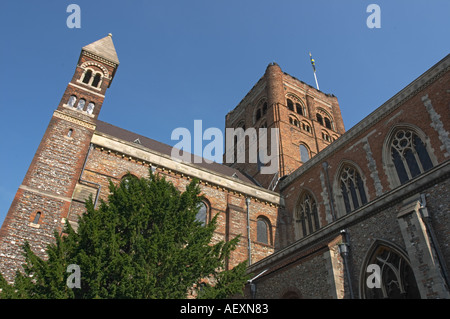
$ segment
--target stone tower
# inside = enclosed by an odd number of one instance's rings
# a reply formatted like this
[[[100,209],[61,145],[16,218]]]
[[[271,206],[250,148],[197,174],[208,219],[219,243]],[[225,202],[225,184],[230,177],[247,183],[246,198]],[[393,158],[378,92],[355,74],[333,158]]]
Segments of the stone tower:
[[[0,231],[0,270],[6,279],[12,281],[16,269],[19,269],[24,260],[21,247],[25,241],[29,242],[33,250],[42,256],[48,243],[52,241],[54,231],[61,232],[70,210],[74,190],[81,173],[85,158],[96,126],[96,122],[104,100],[106,91],[111,84],[119,63],[112,39],[111,34],[99,40],[83,47],[73,76],[67,87],[59,104],[53,115],[24,179],[17,192]]]
[[[261,167],[265,161],[259,158],[255,163],[249,162],[247,157],[244,163],[236,162],[232,163],[224,161],[228,165],[241,171],[258,182],[264,187],[274,190],[280,178],[289,174],[298,168],[345,132],[344,126],[339,105],[336,97],[331,94],[326,94],[282,71],[279,65],[271,62],[266,69],[265,73],[239,104],[230,112],[226,116],[226,128],[256,128],[266,128],[269,136],[272,128],[278,128],[278,171],[273,174],[261,174]],[[257,142],[246,137],[245,144],[235,146],[236,143],[226,142],[227,147],[232,144],[235,148],[228,151],[236,152],[236,148],[243,147],[248,155],[250,145]],[[270,135],[267,139],[270,151]]]

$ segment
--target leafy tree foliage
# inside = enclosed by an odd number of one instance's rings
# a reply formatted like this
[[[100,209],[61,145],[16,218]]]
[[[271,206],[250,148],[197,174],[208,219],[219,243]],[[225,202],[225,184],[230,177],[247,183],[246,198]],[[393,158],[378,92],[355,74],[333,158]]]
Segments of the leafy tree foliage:
[[[197,181],[192,181],[183,192],[178,191],[173,184],[151,172],[148,178],[139,178],[129,175],[118,185],[110,184],[110,194],[107,201],[101,201],[99,207],[95,209],[92,199],[86,202],[86,213],[80,217],[76,233],[67,222],[62,237],[55,233],[55,243],[48,246],[46,253],[48,257],[44,260],[35,255],[27,242],[24,246],[25,263],[23,273],[17,272],[14,285],[8,285],[0,274],[0,298],[176,298],[186,298],[189,293],[200,298],[222,298],[241,293],[247,279],[245,262],[229,270],[225,270],[225,263],[239,240],[238,236],[227,243],[223,241],[212,243],[213,234],[217,223],[217,215],[206,225],[195,219],[202,199]],[[68,288],[67,280],[71,274],[66,271],[70,264],[79,265],[81,273],[81,288]]]

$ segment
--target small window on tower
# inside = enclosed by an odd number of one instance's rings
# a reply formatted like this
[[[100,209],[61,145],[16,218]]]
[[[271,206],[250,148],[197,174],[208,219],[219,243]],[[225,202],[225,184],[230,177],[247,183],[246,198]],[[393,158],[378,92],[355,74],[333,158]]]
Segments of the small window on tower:
[[[68,137],[72,137],[73,133],[73,129],[69,129],[68,133],[67,134]]]
[[[41,212],[37,212],[34,218],[32,223],[34,224],[38,224],[41,216]]]
[[[92,72],[91,70],[87,70],[85,73],[84,77],[82,81],[84,83],[88,84],[92,76]]]
[[[317,112],[316,117],[318,122],[322,125],[324,125],[323,121],[323,117],[319,114]]]
[[[80,99],[77,106],[77,110],[82,110],[84,109],[85,103],[86,101],[84,99]]]
[[[92,114],[95,107],[95,104],[92,102],[90,102],[87,107],[87,110],[86,110],[88,114]]]
[[[94,87],[98,87],[98,85],[100,81],[101,77],[100,73],[97,73],[94,78],[92,82],[92,86]]]
[[[332,129],[331,124],[330,118],[329,120],[326,116],[324,119],[326,129],[327,128]]]
[[[71,95],[68,101],[68,106],[73,107],[74,107],[76,100],[77,99],[75,95]]]

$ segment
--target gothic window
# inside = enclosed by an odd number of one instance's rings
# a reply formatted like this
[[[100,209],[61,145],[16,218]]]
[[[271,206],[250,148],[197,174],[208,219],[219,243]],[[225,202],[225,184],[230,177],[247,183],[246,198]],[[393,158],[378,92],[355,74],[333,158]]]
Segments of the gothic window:
[[[80,99],[77,106],[77,110],[82,110],[84,109],[85,103],[86,101],[84,99]]]
[[[267,112],[267,106],[268,108],[267,103],[268,102],[264,102],[262,110],[263,115],[265,115]]]
[[[77,97],[75,95],[71,95],[68,101],[68,106],[73,107],[74,107]]]
[[[92,102],[90,102],[87,107],[87,110],[86,110],[88,114],[92,114],[95,107],[95,104]]]
[[[324,120],[326,129],[327,128],[332,129],[331,122],[329,118],[325,117]]]
[[[311,193],[304,191],[301,195],[297,206],[295,219],[297,231],[300,238],[306,236],[319,229],[319,221],[317,207],[316,202],[313,197]]]
[[[347,165],[342,168],[339,177],[340,189],[346,212],[349,213],[354,210],[362,206],[367,203],[367,199],[365,190],[363,182],[360,175],[354,166]]]
[[[317,121],[322,125],[324,125],[323,120],[322,114],[321,116],[318,112],[316,115],[316,117]]]
[[[308,124],[302,123],[302,129],[310,133],[311,133],[311,128]]]
[[[101,75],[102,74],[98,73],[94,76],[94,78],[91,85],[94,87],[98,87],[99,81],[100,83]]]
[[[271,240],[270,228],[270,224],[268,220],[266,218],[262,217],[258,217],[257,222],[257,242],[265,244],[270,244]]]
[[[309,152],[306,146],[302,144],[300,144],[300,159],[303,163],[309,160],[310,159]]]
[[[202,226],[206,225],[207,217],[207,210],[208,212],[207,205],[203,202],[202,201],[199,205],[199,210],[197,214],[196,215],[196,221],[200,222],[202,225]]]
[[[84,77],[82,81],[83,83],[88,84],[90,81],[92,76],[92,72],[91,70],[87,70],[84,75]]]
[[[294,111],[294,105],[292,101],[293,100],[287,99],[287,104],[288,108],[290,111]]]
[[[256,121],[258,121],[261,117],[261,109],[258,109],[256,113]]]
[[[301,104],[299,103],[297,103],[295,104],[296,108],[296,112],[301,115],[305,115],[303,113],[303,109]]]
[[[364,297],[368,299],[419,299],[421,298],[413,271],[406,258],[395,249],[385,245],[379,245],[374,251],[368,261],[366,268],[371,264],[374,270],[379,272],[379,282],[374,281],[375,276],[373,272],[366,272],[365,276],[363,288]],[[367,282],[371,283],[371,287],[368,287]]]
[[[390,148],[391,158],[398,176],[400,183],[402,184],[433,167],[433,164],[427,151],[426,146],[420,137],[412,131],[407,129],[400,129],[396,131],[392,140]]]
[[[296,118],[290,117],[289,118],[289,122],[290,124],[295,126],[297,127],[301,126],[299,124],[299,122]]]

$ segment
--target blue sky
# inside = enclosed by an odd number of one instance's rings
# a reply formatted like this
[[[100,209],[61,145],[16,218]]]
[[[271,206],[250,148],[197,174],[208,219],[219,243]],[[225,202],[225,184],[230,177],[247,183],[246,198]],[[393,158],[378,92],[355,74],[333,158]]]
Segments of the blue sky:
[[[353,126],[450,52],[450,1],[446,0],[350,0],[346,1],[326,0],[319,1],[255,0],[200,1],[192,0],[152,1],[148,0],[114,1],[45,0],[41,1],[3,0],[0,4],[0,165],[2,171],[0,183],[0,225],[4,219],[15,194],[24,177],[51,117],[73,73],[82,47],[111,33],[121,63],[108,92],[99,119],[171,145],[177,144],[169,138],[176,127],[192,129],[195,118],[203,120],[203,129],[210,127],[224,128],[225,115],[234,108],[262,75],[270,62],[277,62],[284,71],[314,86],[314,78],[308,55],[309,50],[315,59],[320,90],[338,96],[346,130]],[[66,8],[71,2],[81,7],[81,28],[68,29],[66,22],[68,15]],[[379,5],[381,12],[381,29],[367,28],[367,6],[373,3]]]

